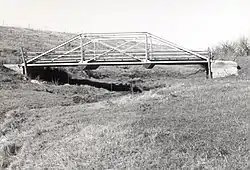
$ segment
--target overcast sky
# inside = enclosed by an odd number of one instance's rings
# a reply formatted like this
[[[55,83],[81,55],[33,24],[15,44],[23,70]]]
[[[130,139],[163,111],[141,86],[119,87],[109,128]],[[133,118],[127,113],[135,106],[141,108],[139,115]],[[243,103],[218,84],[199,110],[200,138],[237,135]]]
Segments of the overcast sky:
[[[104,32],[137,31],[145,31],[150,32],[168,40],[179,44],[187,48],[198,49],[214,45],[222,41],[235,39],[243,35],[250,36],[250,0],[0,0],[0,19],[1,25],[28,27],[39,29],[45,29],[58,31],[75,32]]]

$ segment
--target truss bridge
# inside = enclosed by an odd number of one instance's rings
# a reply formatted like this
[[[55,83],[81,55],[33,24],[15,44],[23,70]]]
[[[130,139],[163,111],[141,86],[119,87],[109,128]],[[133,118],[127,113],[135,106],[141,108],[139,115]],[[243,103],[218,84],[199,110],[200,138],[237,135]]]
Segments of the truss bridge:
[[[53,48],[46,51],[34,52],[29,51],[27,52],[22,51],[23,61],[22,66],[27,74],[27,68],[34,67],[56,67],[79,66],[83,67],[85,69],[96,69],[100,66],[132,65],[143,65],[145,68],[150,69],[157,65],[192,65],[197,64],[205,66],[207,72],[207,76],[211,78],[211,53],[209,50],[205,51],[196,51],[190,50],[147,32],[125,32],[121,33],[86,33],[80,34],[64,42]]]

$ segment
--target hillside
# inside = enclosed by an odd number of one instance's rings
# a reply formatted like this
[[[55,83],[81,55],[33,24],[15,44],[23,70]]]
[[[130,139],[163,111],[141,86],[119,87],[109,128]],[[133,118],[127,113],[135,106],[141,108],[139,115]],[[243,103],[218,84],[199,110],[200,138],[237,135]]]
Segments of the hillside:
[[[19,60],[20,51],[20,47],[22,47],[26,49],[26,50],[41,51],[47,50],[63,42],[68,39],[73,38],[74,34],[67,33],[63,33],[47,31],[42,31],[30,29],[23,28],[9,27],[4,27],[0,26],[0,62],[9,63],[17,63]]]
[[[80,69],[70,68],[66,70],[54,70],[63,74],[69,74],[71,78],[66,80],[68,84],[60,85],[59,79],[48,82],[24,80],[24,77],[0,65],[0,169],[221,169],[225,170],[244,169],[250,169],[250,94],[249,57],[240,57],[238,61],[241,68],[239,77],[231,77],[220,79],[206,80],[202,68],[194,66],[158,66],[149,71],[139,66],[127,67],[101,67],[94,71],[84,72]],[[67,38],[70,34],[35,31],[30,29],[0,27],[1,39],[0,43],[1,57],[2,61],[18,59],[18,49],[22,34],[28,37],[23,47],[41,50],[43,44],[34,45],[37,43],[37,36],[45,41],[50,37],[47,44],[42,48],[48,48],[59,43],[56,39],[62,41]],[[137,91],[131,90],[129,84],[141,90]],[[48,70],[44,74],[53,74],[52,70]],[[119,88],[115,90],[114,86],[119,84]],[[120,86],[125,91],[119,91]],[[36,79],[41,80],[42,76]]]
[[[159,169],[171,168],[176,169],[245,169],[249,168],[250,151],[248,147],[248,137],[250,105],[250,82],[243,80],[231,80],[193,81],[183,79],[179,80],[165,81],[165,87],[138,94],[110,95],[109,91],[93,89],[87,86],[64,86],[29,84],[14,84],[6,86],[2,83],[0,94],[1,101],[0,112],[2,114],[0,140],[0,162],[3,167],[14,169],[42,169],[46,168],[61,169],[134,169],[140,168]]]

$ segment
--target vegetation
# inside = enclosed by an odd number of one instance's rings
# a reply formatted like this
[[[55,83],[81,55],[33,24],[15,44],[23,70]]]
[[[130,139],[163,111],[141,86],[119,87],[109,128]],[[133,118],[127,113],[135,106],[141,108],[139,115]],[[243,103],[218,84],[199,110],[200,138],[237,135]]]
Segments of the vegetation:
[[[204,73],[200,67],[186,66],[156,67],[150,71],[139,67],[107,67],[86,73],[69,68],[67,73],[72,74],[72,79],[88,78],[92,81],[128,83],[132,80],[138,80],[136,85],[142,89],[142,93],[120,92],[111,91],[101,88],[96,88],[89,85],[61,85],[56,79],[53,83],[30,81],[25,81],[22,76],[1,66],[0,67],[0,169],[226,169],[250,169],[250,88],[250,71],[249,67],[250,61],[249,57],[238,56],[241,68],[239,77],[230,77],[222,79],[204,80]],[[13,44],[13,40],[9,39],[0,49],[7,49],[6,44]],[[33,43],[32,37],[28,43],[31,48]],[[6,32],[8,28],[1,28]],[[19,37],[19,33],[12,36]],[[16,49],[10,45],[8,48]],[[35,31],[32,35],[36,35]]]
[[[1,142],[2,148],[1,153],[2,165],[14,169],[42,169],[46,168],[59,169],[121,169],[125,168],[132,169],[142,168],[157,169],[243,169],[249,167],[250,152],[247,145],[249,122],[249,104],[250,100],[249,81],[231,80],[214,80],[209,82],[184,80],[170,81],[165,82],[167,87],[153,90],[139,94],[114,97],[86,105],[73,95],[70,101],[72,87],[66,89],[71,90],[66,92],[65,87],[49,86],[52,93],[42,90],[26,88],[14,90],[1,90],[2,105],[1,112],[5,115],[1,128]],[[83,87],[78,87],[77,96],[82,94]],[[36,85],[36,88],[41,88],[45,85]],[[15,145],[15,150],[10,152]]]
[[[242,57],[249,56],[250,54],[250,42],[248,38],[243,36],[244,37],[242,37],[236,41],[229,41],[223,42],[217,46],[212,49],[213,53],[216,59],[229,60],[237,60],[238,57]]]
[[[30,29],[11,27],[4,27],[0,26],[0,63],[19,63],[21,62],[20,57],[20,49],[22,46],[25,50],[42,51],[47,50],[57,45],[59,44],[57,43],[63,42],[68,39],[73,37],[75,35],[73,34],[67,33],[63,33],[47,31],[41,31]]]

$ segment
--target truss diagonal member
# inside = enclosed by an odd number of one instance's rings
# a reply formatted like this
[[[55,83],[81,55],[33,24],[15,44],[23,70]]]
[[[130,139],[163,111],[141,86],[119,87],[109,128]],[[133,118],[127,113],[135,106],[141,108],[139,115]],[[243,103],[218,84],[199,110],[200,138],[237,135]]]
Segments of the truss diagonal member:
[[[78,49],[81,48],[81,45],[78,46],[66,52],[61,55],[60,55],[57,57],[52,59],[52,61],[53,61],[62,57],[65,55],[69,54],[69,53],[73,52]],[[82,46],[85,46],[91,43],[92,43],[92,41],[88,41],[88,42],[83,44]]]
[[[141,44],[144,44],[141,42],[137,42],[136,44],[129,47],[123,50],[125,51],[129,50]],[[89,49],[85,51],[93,52],[96,50],[94,50]]]
[[[54,51],[59,48],[77,39],[79,39],[79,36],[82,34],[78,35],[71,39],[53,48],[35,57],[27,61],[27,63],[30,63],[47,54],[53,51]]]
[[[138,42],[134,45],[129,47],[124,50],[126,53],[126,51],[131,49],[141,44],[144,44],[142,42]]]
[[[87,62],[95,60],[108,53],[115,50],[114,48],[109,49],[111,50],[106,51],[91,59],[87,61]],[[117,46],[117,48],[121,47],[121,46],[125,45],[131,41],[127,41],[129,42],[126,42]],[[110,48],[110,47],[109,46],[109,48]]]
[[[70,50],[66,52],[61,55],[60,55],[57,57],[52,59],[52,61],[56,60],[64,56],[65,55],[66,55],[80,48],[82,46],[79,46],[75,47],[75,48]]]
[[[144,61],[130,54],[126,53],[126,50],[121,50],[117,48],[119,47],[115,47],[102,42],[96,42],[99,43],[107,47],[112,48],[112,49],[117,51],[123,54],[135,59],[139,61]],[[126,42],[128,43],[131,41]]]
[[[197,57],[205,60],[209,60],[208,58],[197,53],[187,49],[171,42],[159,37],[152,34],[148,33],[151,37],[155,39],[168,45],[169,46],[178,50],[180,50],[192,55],[196,56]]]

